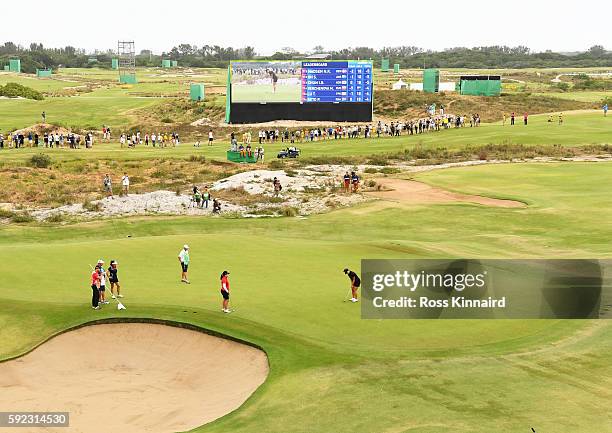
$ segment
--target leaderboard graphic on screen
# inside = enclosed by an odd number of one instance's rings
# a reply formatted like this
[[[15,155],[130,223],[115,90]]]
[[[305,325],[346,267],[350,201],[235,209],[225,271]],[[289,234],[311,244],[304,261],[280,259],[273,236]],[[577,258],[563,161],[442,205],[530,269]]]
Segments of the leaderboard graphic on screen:
[[[372,61],[275,61],[271,62],[231,62],[231,103],[349,103],[353,102],[366,103],[372,103]]]
[[[373,70],[371,61],[339,60],[287,60],[283,61],[239,61],[231,62],[228,72],[226,118],[227,123],[255,123],[282,120],[357,122],[371,122],[373,115]]]
[[[372,102],[372,63],[364,61],[327,61],[325,62],[303,62],[301,69],[301,102],[329,102],[333,103],[348,102]]]

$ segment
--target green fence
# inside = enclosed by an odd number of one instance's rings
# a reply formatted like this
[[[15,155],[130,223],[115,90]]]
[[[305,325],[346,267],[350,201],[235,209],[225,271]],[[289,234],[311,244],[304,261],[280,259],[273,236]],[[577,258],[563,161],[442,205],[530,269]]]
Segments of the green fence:
[[[398,74],[400,71],[400,65],[398,64],[394,64],[394,65],[393,69],[395,74]]]
[[[429,93],[437,93],[439,90],[440,75],[438,69],[425,69],[423,72],[423,91]]]
[[[111,58],[111,65],[112,69],[117,70],[119,66],[119,63],[117,58],[113,58],[112,60]]]
[[[459,87],[461,95],[482,96],[500,96],[501,92],[501,76],[461,76]]]
[[[172,67],[172,62],[171,60],[163,59],[162,62],[162,68],[168,68]]]
[[[121,74],[119,77],[119,82],[122,84],[135,84],[137,83],[137,79],[135,74]]]
[[[257,162],[257,161],[253,153],[249,157],[246,153],[243,157],[240,152],[228,150],[227,153],[227,160],[233,162],[242,162],[253,163]]]
[[[36,69],[36,73],[37,77],[50,77],[52,74],[52,69]]]
[[[381,71],[384,72],[389,72],[389,67],[390,63],[389,59],[381,59]]]
[[[174,60],[172,60],[171,63],[171,65],[173,68],[178,67],[178,61]]]
[[[9,64],[9,71],[14,72],[20,73],[21,71],[21,66],[20,59],[10,59]]]
[[[204,84],[198,83],[194,83],[190,85],[190,99],[193,101],[203,101],[205,98],[205,88]]]

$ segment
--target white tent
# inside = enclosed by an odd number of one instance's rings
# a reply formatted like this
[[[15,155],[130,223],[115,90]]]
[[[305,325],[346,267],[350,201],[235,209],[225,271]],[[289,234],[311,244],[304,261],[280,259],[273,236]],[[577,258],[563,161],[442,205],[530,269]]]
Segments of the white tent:
[[[401,79],[395,83],[392,84],[392,89],[395,90],[405,89],[408,87],[407,83],[403,82],[403,80]]]
[[[447,92],[454,92],[455,90],[455,82],[440,82],[439,85],[439,91],[442,92],[442,91]],[[412,90],[419,91],[423,91],[423,84],[424,83],[421,82],[417,83],[410,83],[409,87],[411,91]]]
[[[442,92],[442,91],[447,92],[455,92],[456,90],[456,83],[454,82],[440,82],[439,85],[439,91]]]

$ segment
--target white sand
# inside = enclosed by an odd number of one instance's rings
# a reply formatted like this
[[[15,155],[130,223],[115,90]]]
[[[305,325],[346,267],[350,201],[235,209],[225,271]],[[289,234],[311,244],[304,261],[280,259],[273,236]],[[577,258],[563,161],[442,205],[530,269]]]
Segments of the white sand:
[[[19,428],[19,432],[110,433],[166,433],[189,430],[214,420],[238,408],[264,381],[268,373],[267,357],[263,352],[252,347],[190,330],[161,325],[132,323],[128,324],[109,324],[88,326],[56,337],[22,358],[0,364],[0,406],[3,411],[70,411],[70,428]]]

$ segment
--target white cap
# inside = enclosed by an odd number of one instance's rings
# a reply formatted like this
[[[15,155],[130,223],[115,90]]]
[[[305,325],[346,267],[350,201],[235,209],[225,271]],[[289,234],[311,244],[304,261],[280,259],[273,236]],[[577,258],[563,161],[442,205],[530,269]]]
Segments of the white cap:
[[[183,247],[185,249],[189,249],[189,247],[186,243]]]
[[[99,264],[104,263],[105,263],[104,260],[100,259],[99,259],[97,263]]]

